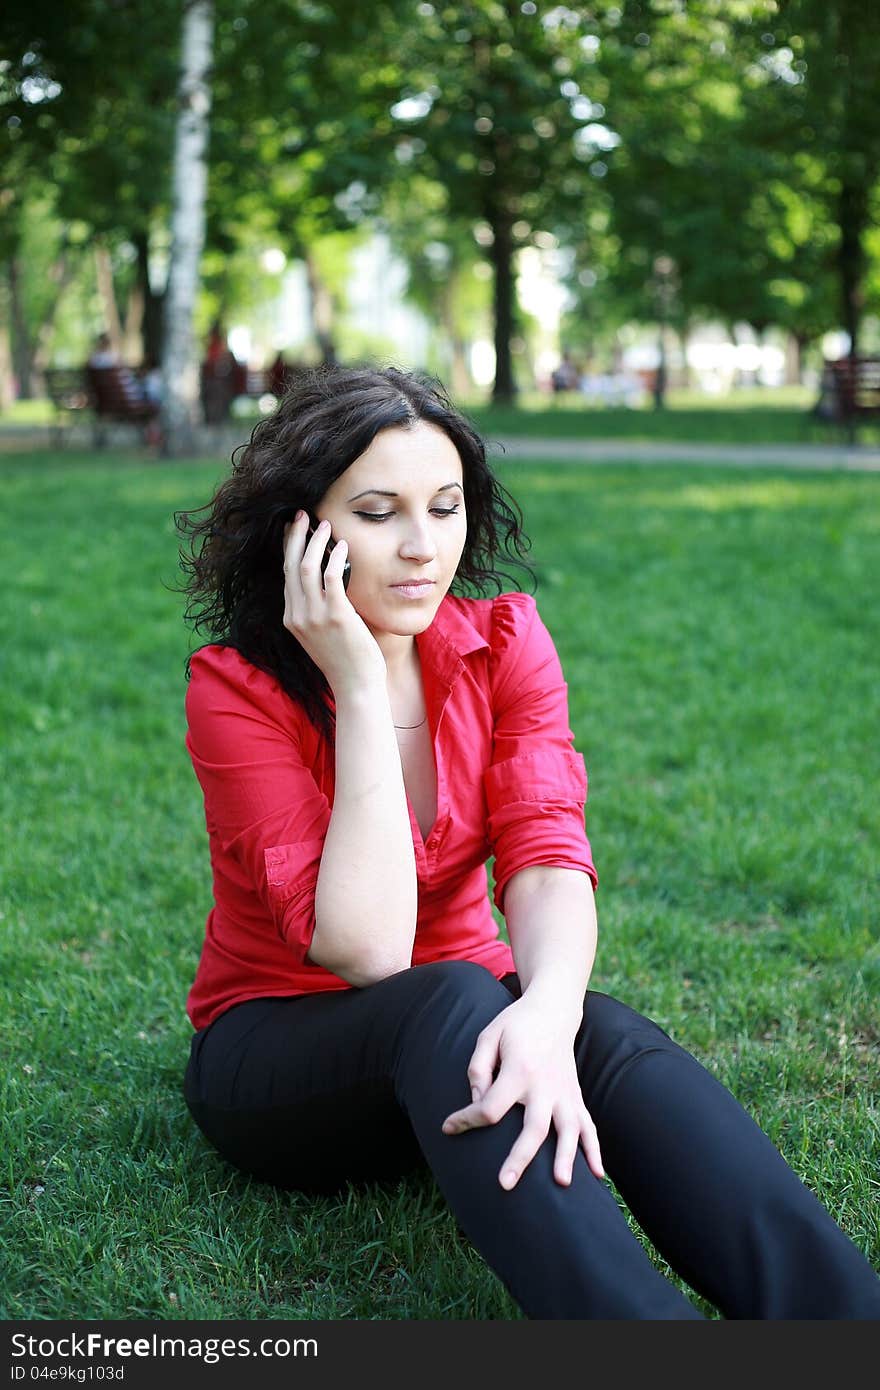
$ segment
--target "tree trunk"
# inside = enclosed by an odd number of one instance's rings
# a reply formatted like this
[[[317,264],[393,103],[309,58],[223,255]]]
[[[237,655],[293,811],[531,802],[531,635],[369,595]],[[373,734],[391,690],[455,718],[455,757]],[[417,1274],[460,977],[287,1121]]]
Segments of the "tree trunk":
[[[9,312],[9,289],[5,276],[0,281],[0,412],[8,410],[15,401],[15,384],[12,363],[9,323],[11,316]]]
[[[129,292],[122,329],[123,357],[128,362],[138,362],[146,356],[143,349],[143,332],[144,302],[140,282],[136,279]]]
[[[658,364],[655,372],[653,386],[653,403],[654,409],[661,410],[665,408],[666,393],[668,376],[668,368],[666,338],[666,332],[665,327],[661,326],[658,333]]]
[[[493,239],[489,252],[494,273],[493,294],[495,365],[495,377],[492,396],[493,402],[501,404],[513,404],[516,397],[516,386],[513,374],[511,345],[515,324],[513,243],[510,215],[496,208],[491,211],[487,219],[492,229]]]
[[[211,100],[209,72],[212,56],[214,12],[212,0],[192,0],[184,10],[181,50],[181,72],[178,93],[179,112],[176,126],[173,177],[172,246],[168,279],[165,333],[162,358],[162,451],[167,456],[179,456],[193,451],[195,440],[194,430],[199,410],[199,363],[193,332],[193,314],[199,283],[199,262],[204,242],[208,125]]]
[[[143,316],[141,326],[144,359],[160,362],[162,354],[164,294],[153,292],[149,275],[149,243],[147,230],[134,233],[133,240],[137,253],[137,276],[139,288],[143,299]]]
[[[850,339],[849,355],[857,356],[862,299],[861,287],[864,268],[864,254],[862,236],[866,220],[866,194],[864,188],[843,181],[838,202],[838,219],[840,231],[840,242],[837,256],[840,281],[842,324]]]
[[[29,337],[21,281],[21,269],[19,257],[13,256],[8,263],[8,282],[11,330],[11,352],[13,373],[17,383],[17,397],[24,400],[31,399],[33,394],[32,375],[33,346]]]
[[[455,285],[460,272],[452,271],[446,279],[442,288],[440,298],[440,314],[441,322],[449,347],[449,360],[450,380],[448,384],[454,399],[466,396],[469,392],[472,384],[466,356],[466,342],[457,334],[453,302]]]
[[[688,346],[690,331],[690,327],[686,324],[678,329],[677,334],[679,340],[681,355],[681,384],[684,389],[690,389],[692,385],[692,375],[688,355]]]
[[[786,336],[784,358],[784,382],[786,386],[801,385],[801,353],[799,340],[795,332],[789,331]]]
[[[309,293],[309,301],[313,335],[317,344],[322,362],[326,364],[335,364],[338,360],[334,336],[335,318],[332,295],[321,277],[316,261],[306,249],[303,254]]]
[[[739,365],[739,361],[735,351],[731,373],[730,383],[734,390],[740,388],[743,384],[742,375],[742,371]],[[726,326],[728,337],[732,346],[736,351],[739,347],[739,339],[736,328],[736,324],[728,322]]]
[[[766,345],[765,341],[768,324],[760,322],[751,322],[751,327],[755,336],[756,344],[760,354],[758,361],[753,373],[753,384],[758,387],[765,385],[763,353]]]
[[[108,333],[113,351],[121,357],[123,350],[122,333],[114,285],[111,258],[106,245],[99,241],[94,245],[94,257],[99,298],[101,302],[104,331]]]
[[[14,256],[8,264],[8,292],[6,296],[9,310],[8,319],[12,327],[11,341],[7,331],[7,351],[12,376],[18,383],[18,399],[29,399],[33,397],[35,385],[34,374],[40,375],[48,363],[52,332],[60,302],[67,287],[73,277],[74,267],[69,251],[65,249],[48,270],[48,280],[56,286],[56,293],[47,308],[45,317],[32,334],[28,331],[26,310],[23,301],[20,276],[20,260]],[[8,394],[11,384],[4,388]]]
[[[49,279],[56,285],[56,293],[37,332],[33,360],[33,364],[38,373],[42,373],[49,363],[53,331],[58,310],[66,289],[72,280],[76,269],[76,257],[66,249],[53,264],[49,272]]]

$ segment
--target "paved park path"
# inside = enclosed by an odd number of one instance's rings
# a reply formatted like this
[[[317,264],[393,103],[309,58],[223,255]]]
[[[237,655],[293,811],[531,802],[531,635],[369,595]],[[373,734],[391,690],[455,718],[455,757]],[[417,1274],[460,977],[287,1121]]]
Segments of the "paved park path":
[[[741,468],[786,468],[805,470],[880,472],[880,448],[858,445],[705,444],[677,441],[654,442],[622,439],[566,439],[494,436],[486,434],[489,457],[499,466],[509,459],[545,460],[576,465],[620,463],[671,464],[688,463],[698,466],[731,466]],[[58,447],[46,426],[5,426],[0,432],[0,454]],[[235,447],[246,441],[247,431],[201,427],[199,445],[200,454],[228,458]],[[92,448],[90,428],[73,427],[67,448],[88,451]],[[137,444],[132,430],[123,426],[115,434],[111,447],[128,449]],[[155,457],[154,451],[136,450],[148,457]]]
[[[619,462],[636,462],[652,464],[689,463],[696,465],[730,465],[743,468],[780,468],[880,472],[880,449],[863,446],[784,445],[755,444],[725,445],[684,442],[653,442],[630,440],[518,438],[489,438],[488,451],[494,463],[503,463],[505,459],[542,459],[583,465]]]

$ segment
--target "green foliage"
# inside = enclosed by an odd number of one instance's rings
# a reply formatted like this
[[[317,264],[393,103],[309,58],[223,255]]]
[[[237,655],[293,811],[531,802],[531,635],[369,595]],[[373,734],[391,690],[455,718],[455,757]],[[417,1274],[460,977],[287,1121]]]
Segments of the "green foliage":
[[[880,68],[876,14],[846,0],[829,5],[762,0],[737,6],[706,0],[686,6],[621,5],[619,22],[602,35],[596,58],[608,89],[608,121],[621,140],[607,155],[607,216],[571,230],[575,257],[570,283],[579,303],[570,321],[614,327],[629,315],[648,321],[662,318],[684,328],[697,317],[751,322],[758,330],[775,323],[807,342],[839,323],[847,235],[855,239],[851,290],[868,309],[868,204],[878,179],[877,123],[872,114]],[[671,297],[665,302],[655,267],[662,258],[672,262]],[[853,197],[845,207],[841,192],[848,186]]]
[[[619,0],[579,6],[501,4],[496,0],[420,5],[404,0],[354,6],[341,0],[217,0],[202,326],[220,308],[257,309],[269,284],[253,260],[268,245],[280,245],[289,258],[321,257],[325,238],[383,227],[410,268],[408,296],[441,328],[441,362],[505,313],[504,268],[525,245],[555,253],[576,300],[564,333],[573,346],[608,343],[623,322],[664,319],[682,329],[705,317],[784,327],[805,343],[880,307],[880,129],[875,114],[880,58],[880,11],[857,0],[689,0]],[[146,291],[146,246],[160,251],[167,222],[178,56],[179,0],[136,6],[132,0],[35,0],[0,13],[2,139],[5,143],[0,263],[27,247],[28,211],[54,193],[45,215],[63,238],[100,234],[112,254],[120,302],[136,282]],[[32,333],[40,327],[42,291],[37,256],[23,312]],[[513,312],[501,335],[507,342],[524,329]]]
[[[107,4],[99,0],[69,0],[60,7],[51,0],[35,0],[31,5],[5,7],[0,25],[3,50],[11,56],[0,77],[0,98],[6,117],[5,137],[15,153],[20,147],[57,190],[60,216],[84,221],[98,232],[145,229],[156,207],[167,207],[175,92],[180,7],[176,0],[155,0],[151,5]]]

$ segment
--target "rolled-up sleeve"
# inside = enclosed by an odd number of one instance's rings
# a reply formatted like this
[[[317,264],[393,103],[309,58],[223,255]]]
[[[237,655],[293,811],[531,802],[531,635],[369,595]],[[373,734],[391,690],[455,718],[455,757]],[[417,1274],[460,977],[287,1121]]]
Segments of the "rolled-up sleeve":
[[[531,595],[503,594],[494,601],[492,650],[490,672],[494,717],[493,756],[483,778],[488,811],[488,834],[494,857],[494,902],[502,912],[505,885],[520,869],[540,865],[570,868],[587,872],[595,889],[599,885],[583,817],[588,785],[583,756],[573,748],[574,736],[569,726],[567,687],[555,647]]]
[[[270,916],[281,936],[302,960],[310,945],[315,925],[315,892],[331,808],[303,759],[293,705],[288,727],[278,715],[278,696],[270,677],[250,666],[232,650],[210,646],[193,655],[186,701],[188,751],[204,795],[206,823],[219,863],[214,863],[240,894],[253,893]]]

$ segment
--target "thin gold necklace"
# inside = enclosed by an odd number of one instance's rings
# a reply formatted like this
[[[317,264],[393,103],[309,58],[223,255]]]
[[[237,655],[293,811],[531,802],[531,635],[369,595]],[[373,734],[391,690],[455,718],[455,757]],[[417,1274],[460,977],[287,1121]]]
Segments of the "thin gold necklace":
[[[416,729],[424,725],[427,720],[427,712],[426,715],[418,724],[410,726],[401,726],[394,724],[395,729],[402,730],[411,730]]]

